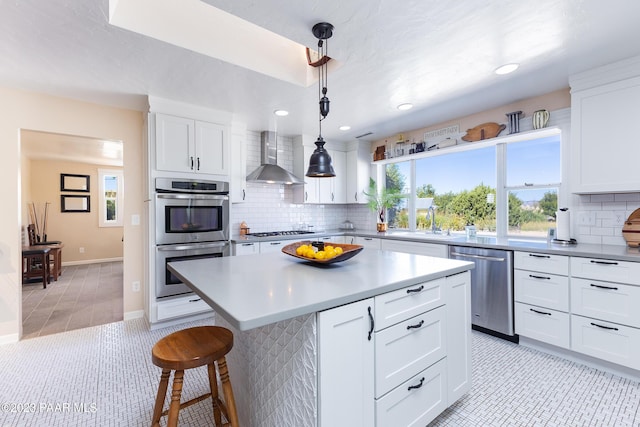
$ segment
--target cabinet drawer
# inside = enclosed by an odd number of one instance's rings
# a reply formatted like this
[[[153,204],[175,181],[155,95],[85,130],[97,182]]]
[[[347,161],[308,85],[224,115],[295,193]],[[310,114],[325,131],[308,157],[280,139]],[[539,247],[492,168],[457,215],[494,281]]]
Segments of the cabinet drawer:
[[[157,304],[157,320],[160,321],[173,318],[192,315],[208,311],[212,311],[211,307],[206,302],[196,295],[192,295],[188,297],[159,302]]]
[[[551,274],[520,270],[514,270],[515,296],[516,301],[548,308],[561,311],[567,312],[569,308],[569,280],[567,276],[563,276]]]
[[[404,320],[439,306],[445,304],[444,287],[445,278],[435,280],[426,282],[381,295],[375,297],[375,311],[376,315],[375,324],[375,330],[378,331]]]
[[[515,305],[515,330],[516,334],[561,347],[566,348],[570,348],[570,320],[568,314],[557,311],[516,302]]]
[[[514,254],[514,268],[548,273],[551,274],[564,275],[568,275],[569,269],[569,257],[564,256],[530,252],[524,252],[516,251]]]
[[[640,327],[640,293],[640,287],[636,286],[582,279],[572,278],[571,285],[571,304],[573,313],[594,318],[636,327]]]
[[[389,426],[425,426],[447,408],[446,381],[446,359],[444,359],[411,378],[383,397],[375,401],[376,426],[384,427]]]
[[[571,273],[572,277],[580,277],[589,279],[640,285],[640,263],[598,259],[571,257]]]
[[[611,362],[635,369],[640,369],[640,336],[640,329],[628,327],[576,315],[571,315],[572,338],[571,343],[573,350]]]
[[[445,306],[439,308],[409,319],[375,334],[375,396],[380,397],[398,385],[442,358],[446,355],[446,336],[445,319],[446,315]]]
[[[429,256],[447,258],[448,254],[447,245],[437,244],[432,243],[412,242],[385,239],[381,241],[381,249],[386,250],[402,252]]]

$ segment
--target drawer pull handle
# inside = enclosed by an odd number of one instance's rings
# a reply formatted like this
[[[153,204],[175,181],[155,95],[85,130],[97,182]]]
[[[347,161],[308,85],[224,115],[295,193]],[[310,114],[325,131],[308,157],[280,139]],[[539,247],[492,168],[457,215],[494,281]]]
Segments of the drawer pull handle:
[[[196,302],[201,301],[201,298],[196,298],[198,299],[193,299],[189,300],[190,304],[192,302]]]
[[[530,274],[529,277],[537,279],[541,279],[550,280],[551,278],[549,277],[533,275]]]
[[[603,265],[618,265],[618,262],[599,261],[596,260],[590,260],[591,263]]]
[[[270,245],[280,245],[283,243],[281,242],[271,242]]]
[[[408,391],[410,391],[414,389],[418,389],[422,387],[425,379],[425,377],[423,377],[420,379],[420,383],[417,385],[413,385],[408,387]]]
[[[529,255],[530,257],[543,258],[549,259],[551,257],[548,255],[544,255],[534,254],[530,253]]]
[[[595,326],[603,329],[612,330],[618,331],[618,328],[614,327],[610,327],[601,325],[591,322],[590,324],[593,326]]]
[[[413,289],[407,289],[406,293],[408,294],[421,292],[424,288],[424,285],[421,285],[420,287]]]
[[[553,314],[546,312],[540,311],[530,308],[530,311],[540,314],[545,315],[550,315],[550,316]]]
[[[417,329],[423,326],[424,322],[424,320],[422,320],[417,324],[413,325],[408,325],[406,328],[408,329],[406,330]]]
[[[601,289],[614,290],[618,290],[618,288],[616,287],[603,286],[603,285],[590,284],[591,287],[599,288]]]
[[[368,340],[370,341],[372,337],[372,335],[374,328],[374,319],[371,311],[371,307],[369,305],[368,310],[368,314],[370,322],[370,329],[368,333]]]

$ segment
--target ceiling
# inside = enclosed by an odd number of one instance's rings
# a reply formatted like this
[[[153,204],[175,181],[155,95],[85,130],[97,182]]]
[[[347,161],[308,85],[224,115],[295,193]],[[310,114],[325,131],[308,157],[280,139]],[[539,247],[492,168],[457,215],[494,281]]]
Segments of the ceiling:
[[[205,6],[218,8],[296,43],[313,48],[318,44],[310,29],[316,22],[327,21],[336,27],[327,52],[341,65],[329,73],[328,93],[332,111],[323,123],[322,132],[327,141],[348,141],[363,133],[372,132],[366,139],[374,140],[568,87],[568,75],[640,54],[640,1],[619,0],[614,3],[597,0],[451,0],[305,0],[203,0]],[[296,84],[109,24],[109,0],[1,0],[0,26],[4,35],[0,39],[0,85],[115,106],[146,111],[148,94],[230,112],[247,122],[249,130],[278,129],[279,134],[318,134],[318,87]],[[247,39],[235,32],[206,41],[212,45],[239,50],[259,46],[258,40]],[[512,74],[500,76],[493,73],[495,68],[510,61],[520,63],[520,68]],[[282,107],[291,113],[276,122],[272,112]],[[154,0],[159,4],[180,8],[181,0]],[[411,111],[399,111],[395,106],[408,101],[415,105]],[[169,18],[157,21],[158,27],[175,24]],[[185,34],[192,30],[175,27],[174,34]],[[352,127],[347,132],[337,130],[344,123]]]

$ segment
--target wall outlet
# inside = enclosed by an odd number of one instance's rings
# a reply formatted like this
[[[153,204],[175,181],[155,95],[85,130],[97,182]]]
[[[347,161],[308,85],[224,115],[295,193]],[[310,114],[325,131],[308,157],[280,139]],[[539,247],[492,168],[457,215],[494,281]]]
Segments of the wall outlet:
[[[594,211],[584,211],[578,213],[578,224],[581,226],[595,226],[596,222],[596,212]]]
[[[140,283],[139,281],[136,281],[132,282],[132,291],[135,292],[139,292],[140,290]]]
[[[79,253],[85,253],[85,249],[84,247],[80,247],[79,249]]]

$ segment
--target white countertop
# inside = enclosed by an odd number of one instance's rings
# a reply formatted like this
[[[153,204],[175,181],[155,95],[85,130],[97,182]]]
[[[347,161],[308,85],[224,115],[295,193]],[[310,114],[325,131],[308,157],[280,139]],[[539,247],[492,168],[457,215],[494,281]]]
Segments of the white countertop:
[[[169,269],[187,284],[220,315],[239,330],[246,330],[307,314],[331,308],[430,280],[458,273],[473,268],[474,263],[365,248],[362,252],[347,261],[326,265],[317,265],[279,252],[274,253],[172,262],[168,264]]]
[[[499,238],[487,236],[478,236],[474,238],[467,238],[463,235],[455,235],[447,236],[443,234],[434,235],[425,231],[420,232],[398,231],[393,230],[383,233],[365,230],[355,230],[351,231],[339,230],[329,230],[308,235],[300,236],[280,236],[260,238],[241,236],[232,236],[232,243],[245,243],[280,240],[311,240],[315,237],[330,235],[351,235],[405,241],[431,243],[449,245],[477,247],[510,250],[533,251],[550,254],[618,260],[623,261],[640,262],[640,249],[619,245],[602,245],[581,243],[565,246],[548,242],[540,239],[514,238]]]

